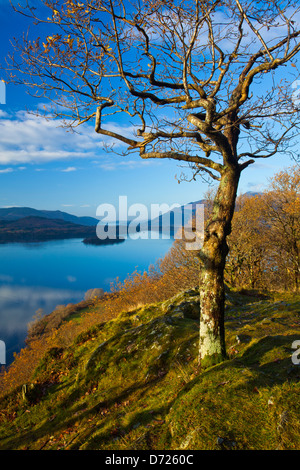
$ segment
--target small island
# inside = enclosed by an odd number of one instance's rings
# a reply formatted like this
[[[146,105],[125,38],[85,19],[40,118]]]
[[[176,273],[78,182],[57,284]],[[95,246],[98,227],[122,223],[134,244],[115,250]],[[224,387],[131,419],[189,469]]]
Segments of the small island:
[[[117,238],[113,239],[107,238],[103,240],[96,236],[94,237],[85,238],[83,241],[84,244],[91,245],[95,245],[99,246],[110,245],[121,243],[125,241],[125,239],[123,238]]]

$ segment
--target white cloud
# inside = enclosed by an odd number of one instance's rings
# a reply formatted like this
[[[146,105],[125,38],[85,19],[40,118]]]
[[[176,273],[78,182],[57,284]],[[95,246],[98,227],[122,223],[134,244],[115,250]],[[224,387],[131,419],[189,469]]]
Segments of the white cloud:
[[[119,161],[117,160],[101,162],[92,162],[101,169],[107,171],[111,171],[118,170],[121,168],[125,169],[126,168],[130,169],[134,169],[146,166],[153,165],[160,165],[161,161],[156,160],[158,159],[148,160],[144,160],[140,158],[141,159],[133,160],[127,160]]]
[[[105,164],[100,164],[99,167],[104,170],[107,171],[112,171],[116,170],[117,166],[111,163],[103,163]]]
[[[1,136],[0,147],[0,165],[8,165],[32,163],[46,163],[50,161],[62,161],[73,158],[90,158],[94,159],[98,158],[105,146],[115,144],[116,148],[124,145],[112,139],[95,133],[93,126],[85,124],[78,128],[78,132],[67,132],[62,126],[62,122],[58,120],[49,120],[23,111],[19,111],[14,114],[0,113],[0,132]],[[124,135],[132,137],[134,128],[132,127],[118,126],[117,124],[109,123],[106,128],[115,132],[120,132]],[[64,171],[74,171],[72,166]]]
[[[60,170],[63,172],[72,172],[77,170],[77,168],[75,167],[69,167],[65,169]]]
[[[6,169],[2,169],[1,168],[0,173],[10,173],[14,171],[13,168],[7,168]]]

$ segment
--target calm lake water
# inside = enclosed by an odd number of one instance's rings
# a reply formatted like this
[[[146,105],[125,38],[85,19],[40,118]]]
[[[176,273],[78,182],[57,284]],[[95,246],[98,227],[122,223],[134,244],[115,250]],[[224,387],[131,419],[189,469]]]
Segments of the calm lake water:
[[[150,239],[141,239],[133,240],[129,238],[121,244],[102,246],[85,245],[81,239],[62,240],[38,243],[19,244],[15,243],[0,245],[0,340],[4,341],[6,346],[6,364],[10,364],[13,359],[13,352],[19,352],[23,346],[27,333],[27,325],[32,319],[38,309],[43,309],[44,314],[50,313],[59,304],[77,303],[83,299],[86,291],[92,288],[102,288],[106,291],[110,291],[110,283],[118,276],[122,280],[136,269],[143,271],[166,253],[173,243],[172,239],[164,239],[154,240]]]

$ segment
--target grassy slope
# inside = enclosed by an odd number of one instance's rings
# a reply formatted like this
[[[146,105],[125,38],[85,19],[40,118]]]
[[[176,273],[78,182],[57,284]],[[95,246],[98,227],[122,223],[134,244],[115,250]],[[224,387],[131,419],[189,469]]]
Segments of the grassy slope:
[[[2,400],[0,412],[0,449],[233,449],[300,449],[300,414],[299,391],[300,366],[293,365],[291,359],[293,340],[300,340],[300,296],[286,295],[270,296],[264,299],[231,293],[227,295],[226,326],[229,359],[221,364],[201,372],[197,370],[198,322],[196,318],[198,310],[196,291],[190,291],[166,302],[123,313],[114,320],[100,324],[79,335],[70,347],[64,349],[52,348],[41,360],[29,384],[9,394]],[[84,321],[87,308],[79,317],[77,311],[75,321]]]

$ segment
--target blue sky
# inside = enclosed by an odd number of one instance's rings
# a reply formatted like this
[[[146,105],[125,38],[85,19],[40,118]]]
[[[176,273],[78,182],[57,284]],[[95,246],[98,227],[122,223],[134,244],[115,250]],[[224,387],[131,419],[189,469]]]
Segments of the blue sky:
[[[174,175],[179,175],[183,169],[174,161],[144,160],[132,155],[126,158],[106,153],[103,149],[101,137],[93,131],[93,126],[84,125],[80,130],[80,134],[72,134],[50,122],[27,113],[28,109],[34,110],[40,103],[26,94],[26,89],[20,86],[6,85],[6,104],[0,104],[0,207],[17,206],[33,207],[38,209],[61,210],[77,215],[96,215],[97,206],[103,203],[117,204],[119,195],[127,195],[129,204],[142,203],[148,206],[152,203],[183,204],[201,199],[208,187],[200,178],[194,183],[183,182],[179,185]],[[239,193],[262,190],[274,173],[293,164],[289,158],[280,156],[265,160],[260,160],[245,171],[242,175],[239,188]],[[0,63],[4,66],[4,58],[10,49],[10,40],[15,36],[20,36],[27,27],[27,19],[11,11],[8,0],[0,0],[0,38],[1,42]],[[112,118],[111,126],[123,124]]]

